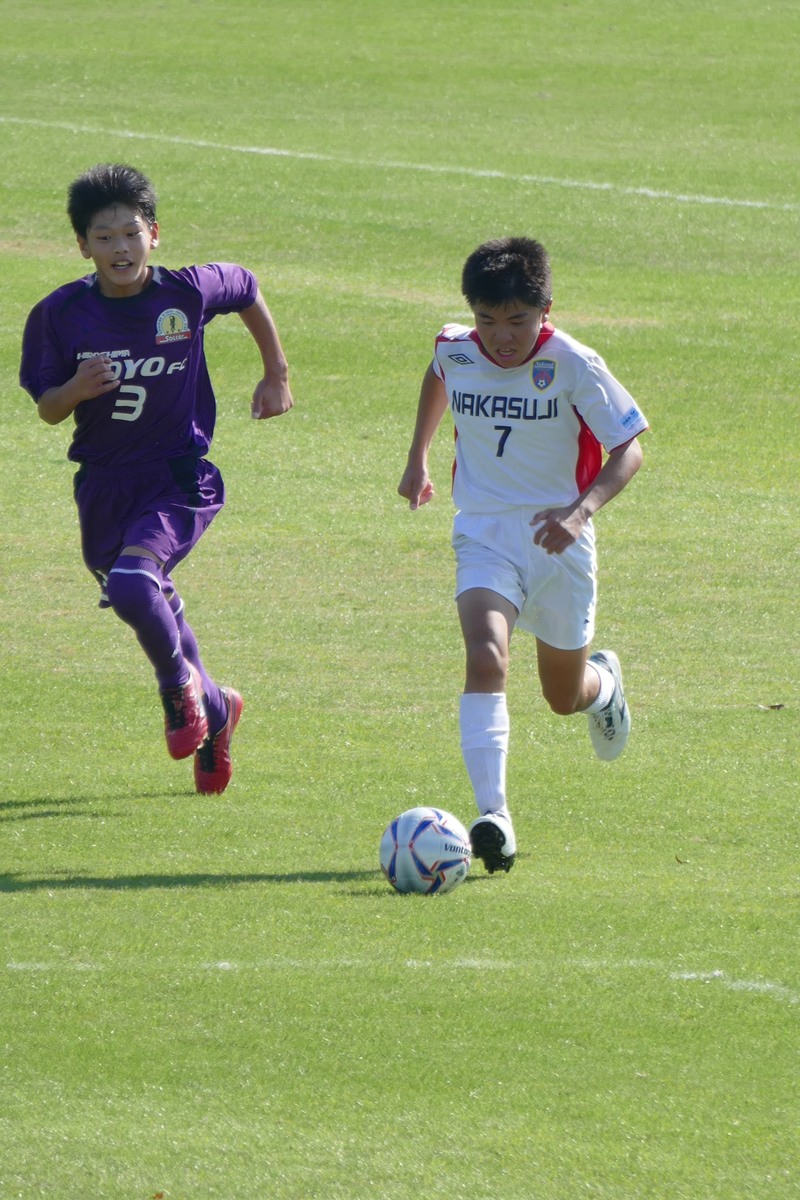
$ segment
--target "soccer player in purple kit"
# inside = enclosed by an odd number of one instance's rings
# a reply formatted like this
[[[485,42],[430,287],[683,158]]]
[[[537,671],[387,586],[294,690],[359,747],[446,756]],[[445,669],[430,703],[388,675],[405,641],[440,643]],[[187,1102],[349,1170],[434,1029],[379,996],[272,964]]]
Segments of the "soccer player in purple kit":
[[[204,327],[217,315],[237,312],[260,351],[264,371],[253,392],[251,415],[258,420],[283,414],[292,407],[287,364],[277,330],[253,273],[237,264],[217,263],[171,270],[149,264],[159,238],[154,187],[142,173],[125,164],[99,164],[75,180],[69,188],[67,210],[83,257],[94,262],[94,273],[56,289],[33,308],[24,329],[20,381],[36,403],[40,417],[53,426],[73,415],[75,427],[67,457],[79,465],[74,480],[84,561],[101,586],[100,607],[109,607],[132,628],[155,673],[163,706],[167,749],[175,760],[193,756],[195,785],[198,793],[223,793],[232,775],[230,743],[244,706],[236,690],[218,686],[207,672],[170,573],[186,557],[225,502],[221,472],[206,458],[215,426],[216,403],[207,368],[203,342]]]
[[[474,325],[447,324],[436,339],[434,357],[423,378],[408,463],[397,490],[415,510],[430,500],[435,492],[428,471],[428,451],[445,411],[451,409],[457,435],[452,495],[456,506],[452,540],[456,561],[456,600],[466,654],[466,677],[459,718],[462,754],[480,814],[470,828],[471,847],[489,872],[510,870],[516,856],[516,840],[506,796],[506,761],[510,736],[506,694],[511,636],[517,627],[535,635],[540,688],[552,710],[562,716],[585,712],[593,748],[600,759],[614,760],[625,748],[631,724],[617,655],[609,649],[588,654],[595,624],[596,558],[592,516],[630,482],[643,460],[638,435],[648,428],[645,415],[595,352],[554,327],[548,319],[552,298],[551,266],[544,246],[530,238],[510,237],[483,243],[467,258],[462,271],[462,292],[473,314]]]

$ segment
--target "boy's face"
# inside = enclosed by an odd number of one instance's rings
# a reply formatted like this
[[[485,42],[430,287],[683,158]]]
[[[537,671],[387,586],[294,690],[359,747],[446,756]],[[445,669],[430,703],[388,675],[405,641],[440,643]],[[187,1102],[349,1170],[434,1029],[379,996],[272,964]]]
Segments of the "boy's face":
[[[481,342],[488,353],[500,365],[507,368],[518,367],[530,356],[536,343],[541,327],[549,312],[550,306],[540,309],[527,305],[520,301],[513,301],[506,305],[500,306],[479,305],[474,311],[475,327]]]
[[[158,225],[154,222],[151,227],[136,210],[123,205],[117,205],[97,212],[92,218],[85,238],[79,235],[77,240],[83,257],[94,261],[101,293],[111,297],[123,297],[138,294],[149,282],[148,260],[151,249],[158,245]]]

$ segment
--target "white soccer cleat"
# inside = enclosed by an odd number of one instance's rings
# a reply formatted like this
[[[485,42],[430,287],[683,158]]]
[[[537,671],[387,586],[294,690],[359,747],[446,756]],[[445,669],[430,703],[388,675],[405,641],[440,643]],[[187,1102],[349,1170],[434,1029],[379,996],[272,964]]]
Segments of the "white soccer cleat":
[[[513,865],[516,853],[516,839],[510,818],[500,813],[487,813],[474,820],[469,832],[473,855],[482,860],[489,875],[499,870],[508,872]]]
[[[587,713],[590,735],[595,752],[600,759],[607,761],[615,760],[623,751],[627,742],[631,726],[630,712],[624,696],[621,669],[617,655],[611,650],[601,650],[591,655],[589,661],[597,663],[612,673],[615,683],[614,690],[608,704],[597,713]]]

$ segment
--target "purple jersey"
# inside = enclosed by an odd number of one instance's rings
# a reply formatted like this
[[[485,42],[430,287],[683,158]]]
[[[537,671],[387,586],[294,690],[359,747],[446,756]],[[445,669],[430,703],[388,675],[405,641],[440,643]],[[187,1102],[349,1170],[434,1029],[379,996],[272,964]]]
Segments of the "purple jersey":
[[[242,311],[255,303],[259,285],[251,272],[236,264],[217,263],[174,270],[154,266],[151,283],[138,295],[112,299],[101,294],[94,274],[60,287],[42,300],[31,312],[24,330],[20,382],[36,401],[49,389],[66,383],[75,373],[81,360],[102,354],[110,358],[121,384],[113,391],[79,404],[74,411],[75,433],[67,456],[74,461],[103,466],[146,464],[182,456],[203,457],[209,449],[215,426],[216,403],[205,360],[203,337],[205,325],[217,315]]]

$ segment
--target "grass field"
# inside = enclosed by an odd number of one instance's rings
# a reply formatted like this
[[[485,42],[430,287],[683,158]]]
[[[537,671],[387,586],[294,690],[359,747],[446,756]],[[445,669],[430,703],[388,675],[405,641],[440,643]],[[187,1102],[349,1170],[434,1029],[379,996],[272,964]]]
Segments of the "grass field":
[[[578,0],[545,7],[503,0],[488,8],[454,0],[153,3],[128,11],[96,0],[2,3],[0,63],[0,367],[3,444],[0,610],[5,705],[0,802],[0,1199],[205,1200],[789,1200],[800,1197],[800,1103],[798,551],[798,16],[793,2]],[[599,350],[651,419],[643,471],[598,520],[601,562],[598,642],[620,652],[635,724],[627,754],[610,767],[594,759],[582,720],[552,717],[538,695],[531,639],[515,640],[509,702],[513,728],[508,787],[522,853],[507,878],[474,869],[464,886],[439,900],[394,896],[378,873],[377,846],[385,823],[403,808],[432,801],[470,822],[473,806],[457,744],[462,652],[452,601],[448,433],[434,448],[437,501],[414,515],[397,496],[421,377],[440,324],[466,315],[458,284],[461,262],[480,240],[511,231],[540,237],[554,259],[556,323]],[[45,427],[16,383],[24,316],[42,294],[85,271],[63,215],[67,183],[89,164],[131,160],[159,186],[162,263],[238,260],[257,271],[290,357],[296,409],[279,421],[255,425],[247,416],[258,363],[237,318],[215,321],[206,340],[220,407],[214,455],[228,482],[229,504],[177,577],[210,669],[245,694],[233,784],[221,799],[195,796],[189,767],[167,759],[152,675],[126,627],[95,608],[95,588],[80,562],[64,427]]]

